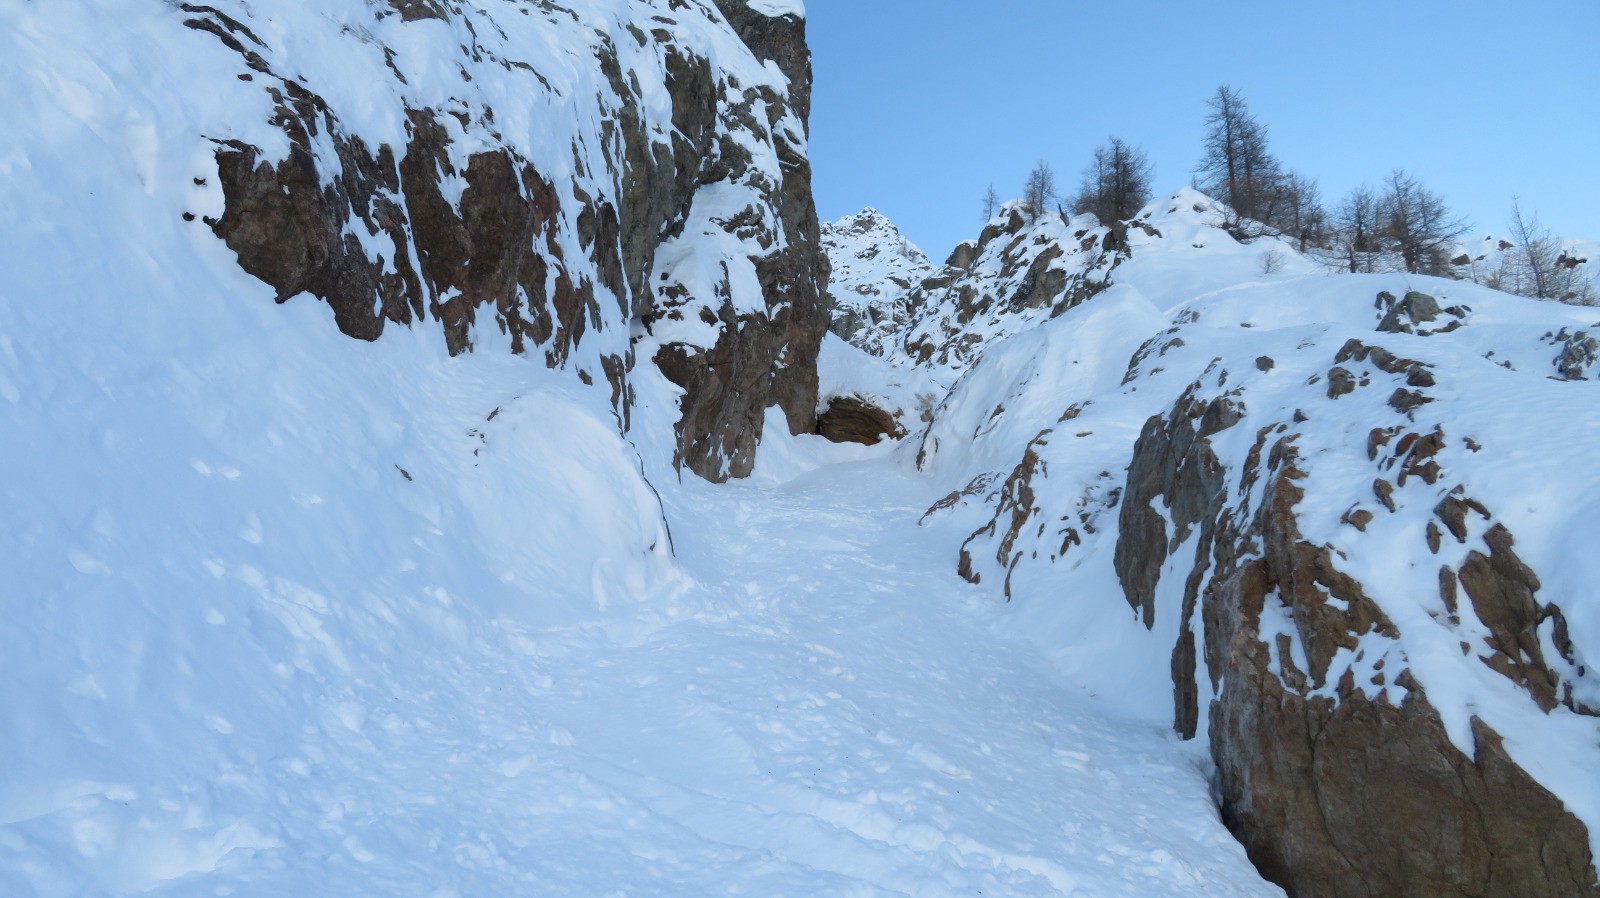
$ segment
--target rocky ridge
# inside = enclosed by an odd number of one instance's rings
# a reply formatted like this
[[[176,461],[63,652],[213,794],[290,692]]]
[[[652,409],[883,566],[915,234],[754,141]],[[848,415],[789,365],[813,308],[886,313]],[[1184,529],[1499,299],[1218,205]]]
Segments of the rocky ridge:
[[[1128,256],[1130,231],[1157,238],[1159,233],[1140,220],[1103,226],[1090,215],[1067,217],[1051,210],[1036,215],[1017,203],[1008,203],[987,224],[977,240],[958,245],[939,272],[925,279],[910,294],[911,319],[903,332],[902,351],[918,363],[960,371],[981,356],[985,344],[1066,312],[1110,286],[1113,271]]]

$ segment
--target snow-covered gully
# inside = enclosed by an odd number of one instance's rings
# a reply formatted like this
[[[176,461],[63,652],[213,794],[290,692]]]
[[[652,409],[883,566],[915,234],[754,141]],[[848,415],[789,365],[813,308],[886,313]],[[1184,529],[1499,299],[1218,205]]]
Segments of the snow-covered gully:
[[[189,758],[147,751],[138,771],[119,763],[127,782],[57,784],[74,794],[39,795],[33,817],[1,830],[13,895],[486,895],[1241,896],[1282,894],[1260,880],[1216,817],[1199,748],[1152,724],[1114,716],[1109,696],[1085,696],[1055,676],[1035,648],[995,626],[1005,607],[954,576],[947,561],[952,533],[917,525],[932,496],[886,454],[800,437],[781,458],[788,472],[723,487],[692,481],[665,493],[676,528],[680,582],[624,615],[517,633],[472,632],[445,608],[423,630],[460,628],[458,652],[398,653],[382,663],[384,683],[367,681],[360,659],[340,660],[340,648],[364,628],[361,611],[279,603],[301,620],[301,709],[286,716],[245,703],[206,718],[220,747]]]
[[[489,684],[482,669],[457,672],[470,707],[438,707],[381,755],[413,759],[408,767],[349,772],[370,793],[362,798],[312,794],[298,812],[326,818],[327,805],[347,808],[345,822],[318,826],[328,844],[315,850],[354,887],[373,888],[375,870],[400,873],[392,888],[407,888],[422,867],[460,894],[1053,895],[1278,895],[1258,879],[1212,809],[1199,750],[1150,725],[1107,716],[1107,705],[1058,682],[1032,648],[994,630],[997,606],[952,575],[940,532],[916,526],[932,496],[885,458],[824,464],[789,481],[721,486],[694,484],[668,495],[678,527],[678,556],[692,580],[637,619],[565,639],[561,657],[523,665],[509,660]]]

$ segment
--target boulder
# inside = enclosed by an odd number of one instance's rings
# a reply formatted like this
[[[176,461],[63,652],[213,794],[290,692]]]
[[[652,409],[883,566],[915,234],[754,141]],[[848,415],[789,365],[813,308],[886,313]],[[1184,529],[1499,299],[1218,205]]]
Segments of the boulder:
[[[818,418],[816,433],[834,442],[853,442],[873,446],[885,438],[898,439],[906,435],[906,431],[894,418],[892,414],[865,400],[854,396],[838,396],[829,400],[827,408]]]

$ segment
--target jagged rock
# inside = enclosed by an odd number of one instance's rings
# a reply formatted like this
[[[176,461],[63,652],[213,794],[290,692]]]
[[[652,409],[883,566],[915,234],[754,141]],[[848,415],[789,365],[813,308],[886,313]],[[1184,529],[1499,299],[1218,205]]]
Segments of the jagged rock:
[[[828,298],[831,311],[831,331],[849,343],[875,356],[896,353],[899,332],[911,313],[909,293],[935,270],[924,254],[900,233],[893,223],[872,208],[859,213],[822,226],[821,243],[830,264]]]
[[[1522,686],[1546,712],[1561,704],[1558,681],[1546,663],[1537,629],[1547,616],[1533,595],[1541,588],[1539,578],[1513,551],[1514,538],[1503,525],[1496,524],[1483,535],[1491,553],[1469,552],[1458,573],[1459,583],[1470,599],[1477,617],[1490,629],[1489,641],[1496,653],[1484,661],[1488,666]]]
[[[977,259],[980,253],[980,246],[976,243],[968,241],[960,244],[955,248],[945,262],[946,268],[951,268],[963,271],[968,271]]]
[[[812,76],[811,55],[805,39],[805,19],[791,15],[773,16],[752,8],[747,0],[716,0],[716,4],[745,45],[761,60],[775,62],[788,81],[788,103],[802,123],[808,123],[811,101]]]
[[[1125,498],[1122,504],[1115,567],[1129,605],[1139,611],[1146,628],[1154,626],[1154,592],[1168,547],[1186,541],[1192,528],[1202,528],[1197,552],[1208,555],[1215,521],[1222,499],[1221,467],[1206,438],[1237,423],[1243,410],[1230,399],[1201,402],[1192,387],[1179,401],[1172,416],[1150,418],[1141,433],[1129,468]],[[1167,510],[1164,515],[1153,508],[1158,499]],[[1170,519],[1174,533],[1165,532]],[[1186,606],[1193,601],[1186,591]]]
[[[1223,470],[1207,438],[1234,425],[1241,419],[1243,408],[1228,396],[1209,401],[1198,400],[1196,384],[1181,397],[1172,415],[1149,419],[1140,435],[1129,470],[1125,498],[1121,508],[1114,564],[1127,603],[1138,612],[1147,630],[1155,626],[1155,593],[1168,552],[1187,541],[1192,530],[1200,531],[1194,548],[1196,574],[1184,582],[1179,639],[1172,652],[1175,730],[1189,739],[1195,735],[1200,711],[1195,683],[1197,648],[1192,624],[1199,597],[1204,560],[1214,551],[1218,519],[1224,500]],[[1157,500],[1166,508],[1165,514],[1155,509]],[[1175,532],[1166,532],[1169,519]]]
[[[1263,873],[1296,897],[1596,894],[1587,832],[1560,802],[1510,760],[1492,729],[1475,720],[1476,757],[1458,751],[1400,653],[1381,647],[1397,644],[1401,634],[1359,583],[1342,571],[1332,547],[1310,543],[1299,534],[1298,508],[1304,495],[1298,433],[1281,426],[1262,427],[1247,459],[1217,459],[1209,438],[1242,420],[1240,407],[1227,394],[1204,401],[1196,383],[1164,414],[1148,421],[1133,452],[1114,563],[1126,597],[1150,628],[1158,612],[1152,597],[1172,553],[1198,529],[1192,557],[1170,559],[1188,573],[1180,605],[1166,607],[1181,617],[1172,654],[1176,730],[1195,734],[1202,695],[1211,695],[1208,732],[1221,790],[1223,816]],[[1469,552],[1459,569],[1441,572],[1441,590],[1452,609],[1457,582],[1491,635],[1488,665],[1529,691],[1541,708],[1552,708],[1564,697],[1543,652],[1537,627],[1560,611],[1538,605],[1538,578],[1512,552],[1510,534],[1497,524],[1484,535],[1490,553]],[[1438,478],[1445,434],[1437,430],[1394,439],[1392,455],[1376,455],[1392,436],[1375,430],[1368,456],[1430,484]],[[1259,508],[1228,506],[1225,471],[1243,469],[1243,482],[1267,483]],[[1465,515],[1488,510],[1464,497],[1441,502],[1439,516],[1453,534],[1466,535]],[[1347,659],[1360,652],[1384,652],[1369,682],[1357,682]],[[1344,518],[1363,530],[1375,517],[1357,509]],[[1196,632],[1204,633],[1205,682],[1198,670]],[[1405,360],[1386,359],[1384,368],[1407,371]],[[1198,599],[1204,627],[1192,626]]]
[[[917,363],[959,369],[973,361],[980,345],[1076,307],[1109,287],[1111,273],[1130,253],[1126,224],[1115,230],[1099,226],[1090,215],[1067,218],[1053,212],[1027,216],[1018,204],[1009,203],[985,227],[977,241],[958,246],[942,270],[925,278],[909,295],[910,320],[903,330],[903,353]]]

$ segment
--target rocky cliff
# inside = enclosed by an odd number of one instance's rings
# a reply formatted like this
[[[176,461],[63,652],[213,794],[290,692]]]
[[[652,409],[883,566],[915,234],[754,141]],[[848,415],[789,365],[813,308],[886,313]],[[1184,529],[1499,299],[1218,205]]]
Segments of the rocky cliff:
[[[927,364],[966,360],[966,371],[916,443],[919,467],[952,488],[930,515],[973,527],[956,561],[961,575],[1015,604],[1022,628],[1056,648],[1084,688],[1162,703],[1177,733],[1209,742],[1225,819],[1264,873],[1295,896],[1595,895],[1594,828],[1600,821],[1600,684],[1588,665],[1599,649],[1593,567],[1576,547],[1592,532],[1583,511],[1600,483],[1572,452],[1585,444],[1584,311],[1521,300],[1468,284],[1390,276],[1323,276],[1274,240],[1241,245],[1218,228],[1209,202],[1187,191],[1152,205],[1124,241],[1102,235],[1097,262],[1071,270],[1112,273],[1069,289],[1046,257],[1067,258],[1069,225],[1008,244],[1032,254],[994,294],[950,288],[919,319],[949,323],[921,332]],[[985,328],[1013,334],[998,345],[962,336],[985,309],[1018,315]]]
[[[209,77],[228,80],[247,105],[200,136],[214,147],[214,170],[195,174],[195,185],[221,194],[203,220],[238,256],[240,267],[274,287],[280,303],[305,294],[325,301],[344,334],[373,341],[394,325],[439,328],[451,353],[506,348],[588,380],[609,380],[618,420],[629,426],[641,364],[655,366],[681,393],[676,456],[684,466],[713,481],[749,473],[768,405],[779,405],[795,433],[814,427],[816,398],[815,360],[825,320],[826,263],[819,249],[806,145],[811,70],[799,7],[735,0],[471,5],[447,0],[336,3],[325,9],[270,9],[233,0],[180,7],[197,49],[213,50]]]

